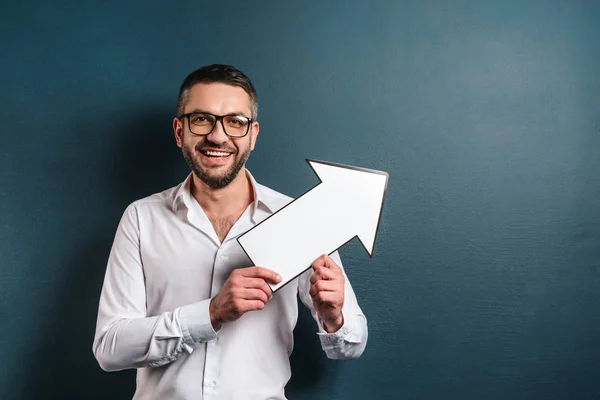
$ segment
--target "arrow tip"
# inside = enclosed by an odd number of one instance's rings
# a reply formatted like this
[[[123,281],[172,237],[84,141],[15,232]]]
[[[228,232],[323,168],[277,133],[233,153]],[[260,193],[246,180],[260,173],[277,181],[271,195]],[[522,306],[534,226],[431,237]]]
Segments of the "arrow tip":
[[[357,237],[371,258],[372,257],[376,236],[379,226],[389,176],[387,172],[321,161],[307,159],[307,161],[322,182],[335,187],[334,192],[344,204],[340,204],[340,207],[350,209],[348,217],[352,219],[352,224],[356,226]]]

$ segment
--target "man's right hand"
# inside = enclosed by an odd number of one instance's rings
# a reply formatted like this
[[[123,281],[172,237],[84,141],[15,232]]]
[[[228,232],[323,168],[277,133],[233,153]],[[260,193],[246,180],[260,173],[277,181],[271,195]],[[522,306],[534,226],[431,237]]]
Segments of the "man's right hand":
[[[219,330],[223,323],[234,321],[241,317],[244,313],[254,310],[261,310],[272,297],[272,291],[267,282],[274,283],[280,283],[281,277],[275,272],[265,268],[255,266],[253,267],[243,268],[237,269],[232,272],[219,293],[211,300],[209,309],[210,311],[211,322],[215,330]]]

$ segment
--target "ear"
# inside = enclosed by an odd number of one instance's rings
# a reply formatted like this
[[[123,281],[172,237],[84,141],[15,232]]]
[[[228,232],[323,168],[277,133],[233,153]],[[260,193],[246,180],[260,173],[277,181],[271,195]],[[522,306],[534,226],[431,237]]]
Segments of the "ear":
[[[256,120],[252,124],[251,129],[250,136],[251,134],[250,146],[250,150],[253,151],[255,146],[256,142],[259,132],[259,124]]]
[[[182,148],[183,136],[183,125],[181,120],[177,118],[174,118],[173,123],[173,128],[176,141],[178,147]]]

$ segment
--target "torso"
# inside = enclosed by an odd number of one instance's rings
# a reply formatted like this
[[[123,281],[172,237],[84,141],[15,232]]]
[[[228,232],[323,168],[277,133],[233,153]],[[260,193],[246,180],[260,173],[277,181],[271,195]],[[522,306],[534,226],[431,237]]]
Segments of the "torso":
[[[244,212],[247,207],[243,208],[234,214],[227,216],[223,217],[219,217],[207,215],[221,243],[224,241],[227,235],[231,228]]]

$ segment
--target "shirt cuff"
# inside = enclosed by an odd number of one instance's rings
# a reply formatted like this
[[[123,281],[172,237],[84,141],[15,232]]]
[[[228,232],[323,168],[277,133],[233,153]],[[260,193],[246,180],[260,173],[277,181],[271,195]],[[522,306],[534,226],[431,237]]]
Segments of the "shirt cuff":
[[[210,313],[209,309],[211,298],[197,303],[179,307],[179,319],[185,343],[194,346],[215,339],[218,332],[215,331],[210,320]]]
[[[355,317],[352,313],[348,315],[344,315],[344,323],[336,332],[328,333],[323,329],[323,322],[319,319],[319,329],[318,333],[321,343],[324,347],[334,347],[339,344],[345,342],[356,343],[360,343],[361,341],[360,335],[357,334],[355,327],[357,322]]]

